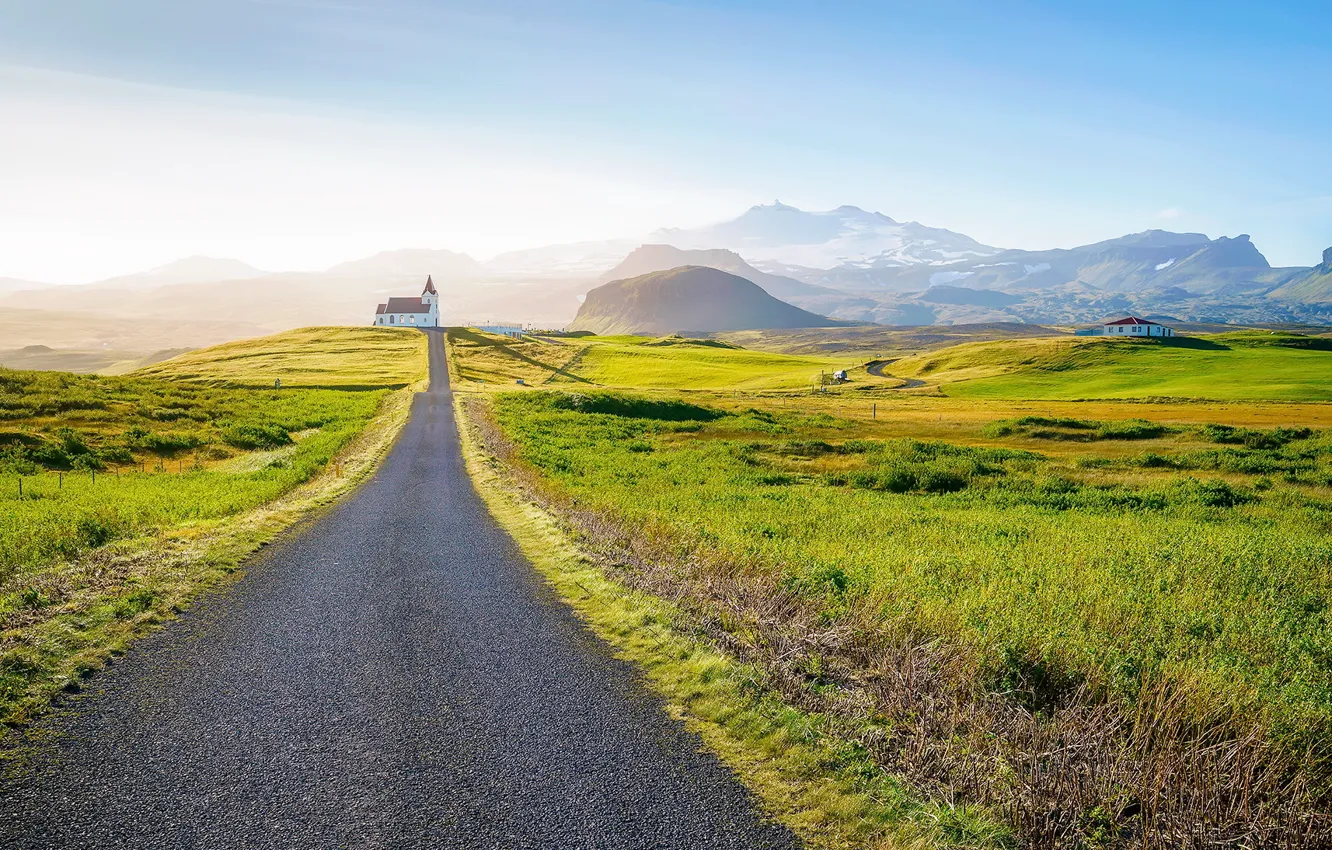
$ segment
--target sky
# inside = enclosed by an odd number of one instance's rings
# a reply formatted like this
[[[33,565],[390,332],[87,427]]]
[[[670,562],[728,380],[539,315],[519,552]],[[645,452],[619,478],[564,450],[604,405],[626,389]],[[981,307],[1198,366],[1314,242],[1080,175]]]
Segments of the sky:
[[[317,269],[394,248],[448,248],[484,258],[506,250],[712,223],[774,199],[810,210],[852,205],[961,232],[992,246],[1036,249],[1067,247],[1151,228],[1251,236],[1273,265],[1313,265],[1332,242],[1332,40],[1332,9],[1324,2],[1039,2],[1028,0],[641,2],[637,0],[189,0],[0,0],[0,276],[66,284],[134,272],[194,254],[234,257],[268,270]]]

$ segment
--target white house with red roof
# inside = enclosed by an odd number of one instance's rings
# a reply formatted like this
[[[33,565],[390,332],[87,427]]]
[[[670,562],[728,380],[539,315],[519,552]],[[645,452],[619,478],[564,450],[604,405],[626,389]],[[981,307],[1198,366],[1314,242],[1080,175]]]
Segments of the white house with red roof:
[[[375,326],[440,327],[438,293],[433,283],[432,277],[428,276],[426,284],[420,297],[390,297],[386,303],[378,304],[374,322]]]
[[[1100,327],[1076,331],[1076,335],[1085,336],[1147,337],[1172,337],[1176,335],[1172,328],[1146,319],[1134,316],[1129,316],[1123,318],[1104,322]]]

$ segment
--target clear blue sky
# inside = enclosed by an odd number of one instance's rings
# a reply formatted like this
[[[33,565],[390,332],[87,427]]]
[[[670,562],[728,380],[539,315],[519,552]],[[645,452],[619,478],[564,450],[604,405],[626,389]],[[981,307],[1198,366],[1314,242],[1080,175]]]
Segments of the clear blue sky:
[[[1004,248],[1066,246],[1153,227],[1231,235],[1248,231],[1274,264],[1314,264],[1332,240],[1332,16],[1328,3],[1095,3],[934,0],[930,2],[638,2],[634,0],[427,2],[423,0],[0,0],[0,65],[55,71],[215,96],[240,96],[305,112],[408,125],[540,169],[593,178],[583,193],[578,179],[557,182],[571,210],[593,208],[607,185],[641,180],[658,188],[615,199],[617,219],[671,226],[728,218],[748,204],[777,199],[810,209],[852,204],[953,229]],[[528,220],[506,242],[498,216],[479,230],[440,233],[429,246],[483,252],[544,241],[540,224]],[[587,238],[602,237],[613,223],[588,212]],[[681,193],[657,210],[663,185]],[[10,95],[32,81],[10,75]],[[199,232],[180,244],[209,248]],[[570,234],[553,226],[551,240]]]

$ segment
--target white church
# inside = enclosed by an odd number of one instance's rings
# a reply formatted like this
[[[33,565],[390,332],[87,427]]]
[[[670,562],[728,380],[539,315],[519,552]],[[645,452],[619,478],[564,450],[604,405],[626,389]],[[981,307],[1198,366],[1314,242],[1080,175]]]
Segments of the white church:
[[[377,306],[374,324],[378,326],[434,327],[440,327],[439,297],[431,276],[429,276],[420,297],[390,297],[387,302]]]

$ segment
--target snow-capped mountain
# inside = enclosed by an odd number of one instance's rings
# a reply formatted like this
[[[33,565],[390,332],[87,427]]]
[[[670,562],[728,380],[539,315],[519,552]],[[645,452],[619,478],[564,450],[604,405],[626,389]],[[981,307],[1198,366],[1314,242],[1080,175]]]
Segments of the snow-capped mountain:
[[[701,228],[660,230],[649,239],[684,249],[727,248],[750,260],[814,269],[851,268],[878,268],[922,265],[939,265],[993,256],[1001,250],[980,243],[962,234],[913,222],[899,222],[882,213],[866,211],[854,206],[843,206],[830,211],[810,212],[777,202],[755,206],[734,220]]]
[[[735,219],[698,228],[665,228],[644,236],[546,247],[503,253],[484,264],[487,272],[501,276],[526,275],[560,276],[599,275],[620,262],[628,252],[643,244],[663,244],[686,250],[728,249],[769,272],[784,274],[786,269],[824,270],[842,267],[852,270],[942,264],[986,258],[1000,252],[962,234],[913,222],[898,222],[888,216],[847,205],[826,212],[810,212],[777,202],[756,206]]]

